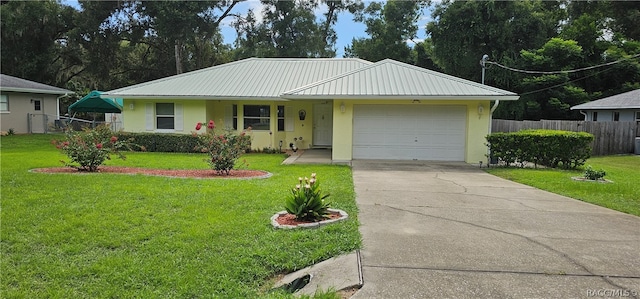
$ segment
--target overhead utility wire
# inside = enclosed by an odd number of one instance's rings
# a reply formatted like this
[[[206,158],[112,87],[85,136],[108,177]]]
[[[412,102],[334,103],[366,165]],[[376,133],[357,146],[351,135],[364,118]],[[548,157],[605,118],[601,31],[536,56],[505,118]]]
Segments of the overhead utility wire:
[[[532,91],[526,92],[520,94],[518,95],[522,96],[539,92],[559,87],[578,81],[603,73],[613,70],[610,68],[608,69],[602,70],[589,75],[572,80],[562,83],[558,84],[548,87]]]
[[[640,54],[635,54],[635,55],[615,61],[603,64],[582,68],[578,69],[561,71],[534,71],[517,69],[505,66],[493,61],[484,61],[488,64],[492,64],[505,69],[512,71],[525,73],[530,74],[556,74],[571,73],[588,70],[619,63],[623,61],[632,59],[640,57]]]

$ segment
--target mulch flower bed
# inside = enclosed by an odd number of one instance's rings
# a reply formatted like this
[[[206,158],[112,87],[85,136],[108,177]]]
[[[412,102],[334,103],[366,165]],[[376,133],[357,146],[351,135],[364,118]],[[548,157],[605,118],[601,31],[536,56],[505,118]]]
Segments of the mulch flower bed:
[[[315,222],[313,221],[309,221],[296,219],[296,216],[292,214],[285,214],[283,215],[279,215],[276,219],[277,223],[281,225],[290,225],[295,226],[300,224],[313,223]],[[337,219],[341,217],[340,213],[338,212],[331,212],[325,220]]]

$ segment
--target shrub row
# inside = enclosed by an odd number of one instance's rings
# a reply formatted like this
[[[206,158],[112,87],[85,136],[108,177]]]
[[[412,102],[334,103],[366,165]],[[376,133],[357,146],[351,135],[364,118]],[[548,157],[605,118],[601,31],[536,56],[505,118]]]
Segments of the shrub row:
[[[140,133],[118,132],[117,135],[120,140],[127,140],[131,139],[131,143],[142,147],[149,152],[171,152],[188,153],[199,152],[195,149],[198,145],[198,137],[188,134],[174,134]]]
[[[573,168],[583,165],[590,156],[591,150],[590,143],[594,140],[594,135],[584,132],[576,132],[553,130],[523,130],[523,131],[507,133],[495,133],[491,134],[486,137],[490,151],[492,157],[508,165],[519,163],[523,166],[527,162],[554,168],[561,167],[566,169]]]

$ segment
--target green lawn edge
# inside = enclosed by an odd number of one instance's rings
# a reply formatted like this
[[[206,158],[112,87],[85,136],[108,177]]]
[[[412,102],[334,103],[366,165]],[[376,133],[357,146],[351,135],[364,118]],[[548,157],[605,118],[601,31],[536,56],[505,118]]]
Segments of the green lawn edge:
[[[613,156],[595,157],[589,159],[581,169],[575,170],[516,168],[504,168],[500,167],[485,169],[490,174],[547,191],[629,214],[640,216],[640,155],[617,155]],[[613,183],[605,183],[578,181],[572,179],[572,177],[581,177],[584,172],[584,168],[589,165],[598,170],[602,169],[608,174],[604,177]]]
[[[119,297],[166,298],[203,297],[230,298],[279,298],[293,295],[268,292],[275,277],[360,248],[361,242],[351,167],[339,165],[281,165],[284,155],[250,154],[242,157],[250,169],[266,170],[273,174],[270,178],[246,180],[220,179],[192,179],[110,174],[55,174],[33,173],[28,169],[44,167],[59,167],[66,158],[49,142],[53,139],[62,139],[63,135],[15,135],[0,137],[0,216],[2,227],[0,231],[0,292],[4,297],[21,298],[60,297],[69,298]],[[270,216],[283,209],[284,198],[300,177],[308,176],[315,172],[334,207],[345,211],[350,215],[348,220],[314,229],[296,230],[277,230],[270,225]],[[200,154],[153,153],[126,153],[127,160],[110,159],[106,165],[175,169],[207,169],[206,156]],[[333,297],[333,292],[318,295]]]

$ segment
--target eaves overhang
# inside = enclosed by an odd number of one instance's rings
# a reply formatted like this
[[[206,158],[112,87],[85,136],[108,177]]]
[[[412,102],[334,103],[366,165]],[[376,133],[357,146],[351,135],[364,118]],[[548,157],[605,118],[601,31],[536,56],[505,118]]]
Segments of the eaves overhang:
[[[430,95],[298,95],[284,94],[280,97],[290,100],[324,100],[328,99],[341,100],[453,100],[463,101],[466,100],[489,100],[514,101],[519,99],[519,96],[515,95],[511,96],[495,96],[479,95],[475,96],[463,95],[448,95],[444,96]]]

